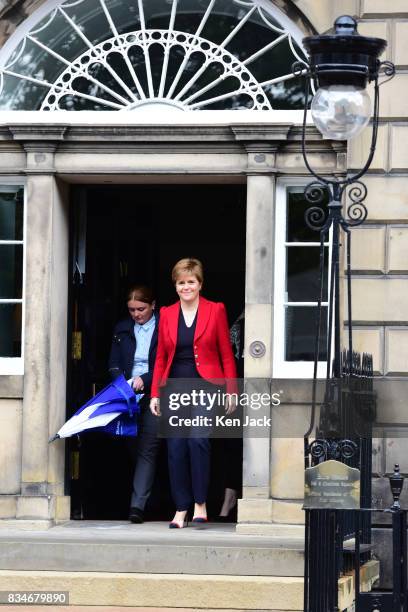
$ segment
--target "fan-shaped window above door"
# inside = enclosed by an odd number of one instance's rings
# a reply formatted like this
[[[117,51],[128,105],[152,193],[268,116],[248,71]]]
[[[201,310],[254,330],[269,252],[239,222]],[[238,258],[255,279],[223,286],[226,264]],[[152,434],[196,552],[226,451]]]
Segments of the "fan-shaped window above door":
[[[300,44],[302,33],[268,0],[68,0],[49,0],[39,10],[22,24],[0,52],[0,108],[14,110],[137,110],[145,109],[192,110],[246,109],[251,110],[295,109],[303,107],[303,89],[299,78],[292,76],[293,62],[305,60]]]

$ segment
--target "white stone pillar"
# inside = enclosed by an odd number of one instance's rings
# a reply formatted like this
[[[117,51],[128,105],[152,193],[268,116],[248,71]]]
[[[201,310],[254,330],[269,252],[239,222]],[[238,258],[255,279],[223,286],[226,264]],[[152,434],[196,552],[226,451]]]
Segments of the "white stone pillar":
[[[256,391],[269,392],[269,381],[272,375],[272,356],[273,340],[272,331],[273,309],[273,263],[275,178],[274,174],[275,158],[275,147],[270,144],[247,144],[248,157],[247,200],[246,269],[245,338],[245,376],[250,387],[256,386]],[[243,486],[243,499],[239,501],[238,521],[237,530],[242,532],[246,531],[250,523],[270,523],[272,519],[272,508],[270,494],[270,438],[244,437]]]
[[[17,502],[17,518],[48,520],[58,518],[69,518],[69,498],[64,498],[64,450],[62,442],[49,445],[48,440],[65,421],[66,360],[68,263],[68,215],[66,191],[56,180],[53,172],[55,144],[44,142],[34,142],[24,145],[27,155],[27,224],[25,294],[25,326],[24,349],[25,361],[22,442],[22,472],[21,495]]]

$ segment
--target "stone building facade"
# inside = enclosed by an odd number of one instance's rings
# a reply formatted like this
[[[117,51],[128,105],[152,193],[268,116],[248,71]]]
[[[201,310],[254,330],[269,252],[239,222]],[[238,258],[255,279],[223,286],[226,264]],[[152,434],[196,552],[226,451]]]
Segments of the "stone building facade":
[[[263,379],[278,375],[274,369],[277,347],[275,321],[276,205],[280,185],[305,185],[308,181],[300,149],[300,113],[283,111],[255,113],[234,110],[212,120],[210,111],[203,111],[199,120],[185,114],[152,121],[135,113],[125,117],[102,112],[88,121],[81,113],[23,113],[2,111],[0,134],[0,183],[21,180],[26,192],[24,360],[23,372],[0,374],[0,519],[36,520],[46,523],[70,518],[70,498],[65,493],[65,458],[63,444],[48,445],[48,439],[65,421],[67,356],[69,229],[70,192],[74,184],[148,182],[232,183],[246,185],[246,278],[245,282],[246,346],[261,341],[266,349],[262,357],[247,351],[245,357],[245,376]],[[375,158],[365,182],[368,188],[368,221],[354,232],[353,265],[353,314],[356,350],[373,353],[375,373],[390,382],[386,396],[395,399],[394,421],[403,421],[401,389],[392,383],[408,375],[408,154],[405,138],[408,133],[408,6],[405,0],[282,0],[270,1],[305,34],[326,31],[340,13],[358,16],[360,33],[387,38],[388,47],[383,57],[396,63],[397,76],[382,89],[379,137]],[[244,488],[238,516],[238,529],[247,533],[283,533],[282,528],[294,532],[302,529],[303,467],[303,440],[273,437],[269,439],[246,439],[244,445]],[[346,151],[344,144],[324,142],[312,126],[308,126],[307,137],[313,163],[320,171],[337,174],[363,166],[367,153],[369,130]],[[12,0],[0,2],[0,43],[4,45],[30,15],[47,3],[41,0]],[[406,472],[403,440],[378,442],[374,466],[378,475],[385,474],[398,459]],[[400,390],[395,398],[393,388]]]

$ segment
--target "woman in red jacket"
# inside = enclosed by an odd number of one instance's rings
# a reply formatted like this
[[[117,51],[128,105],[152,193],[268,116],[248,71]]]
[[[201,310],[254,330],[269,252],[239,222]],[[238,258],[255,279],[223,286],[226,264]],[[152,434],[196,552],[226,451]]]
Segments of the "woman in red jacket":
[[[157,355],[152,379],[150,409],[155,416],[160,416],[160,392],[169,380],[171,391],[186,391],[185,382],[187,378],[189,390],[200,388],[216,390],[212,382],[225,383],[227,393],[236,393],[236,368],[230,341],[228,323],[224,305],[207,300],[200,296],[203,279],[203,269],[200,260],[186,258],[179,261],[173,268],[172,277],[176,291],[180,299],[176,304],[161,309]],[[206,501],[209,479],[210,457],[210,445],[208,436],[200,437],[167,437],[168,457],[171,492],[176,506],[176,513],[169,527],[174,528],[184,527],[187,512],[194,502],[193,522],[207,522]],[[235,403],[227,398],[225,410],[228,415],[235,409]],[[201,404],[195,413],[194,405],[190,405],[190,415],[206,412],[206,407]],[[169,397],[168,387],[164,396]],[[201,379],[199,385],[197,379]]]

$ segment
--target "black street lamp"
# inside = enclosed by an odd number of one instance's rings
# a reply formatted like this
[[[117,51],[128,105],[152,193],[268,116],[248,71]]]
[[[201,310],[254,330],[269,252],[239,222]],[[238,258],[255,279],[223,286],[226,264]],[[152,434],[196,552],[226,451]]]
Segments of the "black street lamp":
[[[378,82],[380,68],[392,69],[390,64],[381,64],[378,58],[388,44],[383,39],[361,36],[357,31],[357,23],[352,17],[342,16],[336,20],[333,30],[324,35],[308,37],[302,40],[310,59],[310,75],[317,90],[312,102],[311,111],[316,126],[325,137],[338,140],[348,140],[358,135],[367,125],[371,115],[371,107],[370,98],[366,91],[367,84],[372,81]],[[376,108],[375,116],[378,120],[378,108]]]
[[[316,327],[312,412],[309,430],[305,435],[305,466],[316,465],[328,459],[335,459],[360,469],[360,503],[363,508],[371,508],[371,419],[375,409],[375,400],[370,379],[372,375],[372,356],[363,355],[362,366],[359,355],[353,353],[352,335],[351,282],[351,228],[362,224],[368,215],[366,206],[367,188],[360,180],[372,163],[376,147],[379,118],[379,86],[396,74],[392,62],[380,62],[379,57],[388,44],[384,39],[362,36],[358,33],[356,20],[348,15],[336,19],[333,29],[326,34],[304,38],[303,44],[309,56],[307,64],[299,62],[293,66],[294,75],[305,77],[305,101],[302,138],[302,151],[305,164],[314,179],[305,189],[304,194],[311,207],[305,212],[305,222],[310,228],[320,232],[320,258],[318,312]],[[360,547],[360,537],[369,552],[371,539],[371,519],[367,511],[361,515],[358,529],[341,507],[333,503],[319,509],[306,507],[305,536],[305,612],[334,612],[337,608],[338,579],[342,571],[349,569],[343,555],[343,541],[354,537]],[[372,119],[371,142],[364,167],[342,178],[321,175],[312,168],[308,158],[306,140],[306,125],[311,90],[314,94],[310,108],[313,122],[324,138],[332,140],[349,140],[359,135]],[[315,431],[317,368],[321,351],[322,301],[327,301],[326,346],[327,363],[325,392],[318,425]],[[344,237],[347,286],[348,347],[342,354],[341,343],[340,290],[340,234]],[[325,246],[330,241],[330,266],[327,299],[324,294]],[[355,549],[357,574],[360,566],[360,548]],[[356,592],[356,610],[369,609],[360,607],[361,597]],[[366,90],[369,83],[373,84],[373,101]],[[367,411],[364,406],[368,403],[371,408]],[[315,438],[310,444],[309,439],[313,434]]]
[[[368,189],[359,179],[368,171],[374,156],[378,132],[380,76],[387,77],[381,84],[395,75],[394,65],[388,61],[380,62],[379,57],[388,44],[384,39],[363,36],[358,33],[356,20],[349,16],[341,16],[335,22],[333,29],[325,34],[303,38],[303,44],[309,56],[309,64],[297,62],[293,67],[294,74],[305,76],[305,101],[302,140],[302,151],[305,164],[315,180],[305,188],[305,197],[313,206],[306,212],[305,219],[309,227],[320,231],[321,239],[320,274],[321,287],[323,287],[324,243],[332,229],[331,266],[328,315],[328,328],[334,331],[334,347],[332,352],[330,332],[327,337],[327,357],[328,361],[327,378],[331,373],[335,378],[341,375],[340,318],[339,291],[340,286],[339,269],[340,227],[347,235],[347,246],[349,349],[350,360],[352,353],[351,320],[350,244],[349,231],[352,226],[360,225],[367,218],[367,210],[364,204]],[[306,128],[308,107],[311,88],[315,91],[310,110],[315,125],[325,138],[333,140],[349,140],[358,136],[368,124],[372,114],[372,138],[367,160],[363,168],[343,179],[321,176],[310,166],[306,148]],[[320,347],[321,298],[319,304],[319,320],[315,358],[315,377]],[[372,81],[374,85],[373,113],[371,113],[372,102],[366,88]],[[328,213],[318,206],[328,199]],[[343,215],[343,205],[346,196],[350,200]]]

